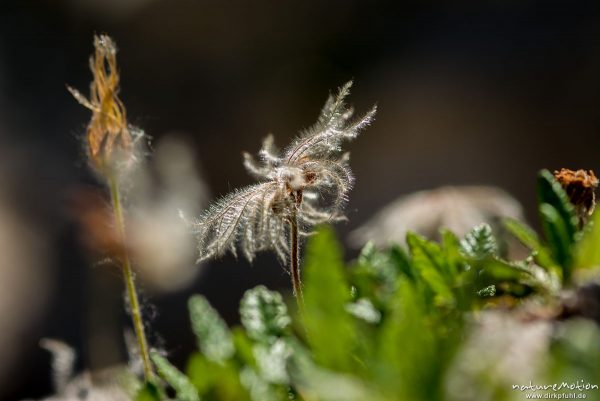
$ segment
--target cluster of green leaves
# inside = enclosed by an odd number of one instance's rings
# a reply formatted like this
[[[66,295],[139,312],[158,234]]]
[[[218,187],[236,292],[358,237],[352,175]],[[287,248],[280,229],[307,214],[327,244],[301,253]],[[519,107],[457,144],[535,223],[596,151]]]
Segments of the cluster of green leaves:
[[[230,329],[203,296],[193,296],[189,303],[192,330],[197,335],[198,351],[192,355],[184,373],[173,366],[161,355],[153,354],[152,358],[160,375],[182,401],[216,400],[220,401],[237,400],[267,401],[284,400],[445,400],[445,381],[457,353],[472,329],[471,316],[508,299],[514,304],[531,295],[551,297],[560,281],[567,283],[576,266],[597,263],[599,254],[591,244],[600,241],[600,224],[592,224],[581,234],[565,194],[548,173],[542,172],[539,180],[540,204],[545,240],[541,240],[531,229],[515,221],[507,222],[506,227],[532,250],[532,256],[524,261],[505,261],[490,227],[486,225],[477,226],[463,238],[443,230],[439,244],[416,234],[408,234],[405,248],[396,245],[381,251],[369,243],[351,266],[344,265],[342,250],[332,231],[324,226],[309,241],[304,262],[305,306],[291,314],[281,295],[262,286],[247,291],[240,304],[241,327]],[[568,327],[576,336],[585,337],[593,352],[589,353],[569,336],[554,345],[549,365],[556,375],[596,374],[597,366],[593,358],[600,355],[594,341],[600,337],[600,331],[594,328]],[[138,396],[138,400],[154,400],[165,395],[161,386],[145,388]],[[572,357],[580,354],[589,367],[579,368]]]
[[[563,285],[570,285],[573,280],[573,273],[575,269],[593,267],[600,265],[600,234],[600,225],[594,221],[600,219],[600,215],[595,213],[592,220],[585,227],[581,228],[573,205],[562,187],[548,170],[544,170],[539,173],[537,184],[538,200],[538,208],[543,234],[543,239],[538,236],[535,231],[521,222],[514,220],[505,221],[505,228],[510,232],[532,251],[532,257],[537,265],[543,268],[551,280],[555,281],[554,289],[559,288]]]

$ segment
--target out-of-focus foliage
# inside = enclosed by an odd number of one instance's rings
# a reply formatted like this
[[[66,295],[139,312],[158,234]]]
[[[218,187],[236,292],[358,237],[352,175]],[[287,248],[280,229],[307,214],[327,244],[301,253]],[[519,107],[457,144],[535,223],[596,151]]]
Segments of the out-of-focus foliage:
[[[170,383],[171,385],[177,393],[178,397],[181,401],[199,401],[199,396],[197,391],[186,375],[181,372],[175,367],[169,363],[169,361],[157,353],[152,353],[152,359],[160,376]]]
[[[125,106],[118,96],[120,76],[118,71],[116,57],[117,49],[113,40],[107,35],[96,35],[94,39],[95,54],[90,58],[90,68],[94,77],[90,87],[90,95],[89,99],[75,89],[68,86],[66,87],[80,104],[92,111],[92,117],[89,123],[86,136],[86,147],[90,165],[99,175],[108,180],[110,176],[116,174],[122,176],[140,161],[140,146],[145,135],[142,131],[128,123]]]
[[[600,220],[598,213],[594,213],[589,223],[580,229],[574,207],[564,190],[549,171],[543,169],[538,176],[538,207],[544,238],[540,239],[534,231],[522,223],[512,220],[505,222],[505,227],[526,246],[532,251],[531,255],[535,262],[547,272],[553,280],[561,281],[565,285],[571,284],[574,278],[573,272],[577,268],[584,268],[597,266],[600,261],[597,251],[600,237],[597,221]]]
[[[511,221],[506,224],[509,230],[532,250],[532,257],[522,261],[507,261],[501,256],[492,230],[488,225],[476,226],[463,239],[448,231],[442,231],[439,243],[409,232],[406,249],[396,246],[381,250],[370,244],[366,245],[357,260],[348,266],[343,262],[342,251],[332,231],[324,226],[308,242],[305,261],[305,301],[303,309],[291,313],[279,294],[260,286],[247,292],[241,302],[241,327],[231,330],[225,327],[203,298],[193,298],[191,310],[194,330],[201,350],[192,356],[186,369],[187,380],[169,366],[163,376],[175,391],[178,399],[192,399],[183,383],[192,383],[200,400],[477,400],[515,400],[525,398],[524,392],[512,385],[567,383],[599,384],[600,332],[597,322],[581,318],[560,320],[560,313],[539,313],[549,309],[557,311],[561,293],[566,290],[577,291],[571,279],[584,267],[591,272],[598,261],[589,244],[598,242],[597,216],[581,231],[577,226],[567,199],[552,177],[544,172],[540,176],[540,209],[544,224],[544,241],[522,223]],[[231,344],[231,350],[216,360],[207,342],[214,337]],[[589,400],[600,395],[598,387],[585,390]]]
[[[190,328],[197,338],[198,349],[181,370],[156,351],[151,354],[158,375],[143,386],[129,374],[71,376],[73,356],[55,342],[44,343],[59,357],[54,364],[57,394],[48,400],[69,399],[81,387],[100,399],[127,399],[136,391],[138,401],[158,401],[173,398],[184,401],[272,401],[295,400],[349,401],[438,400],[460,401],[491,400],[510,401],[524,399],[527,394],[564,396],[577,393],[589,399],[599,399],[600,317],[600,286],[595,280],[599,259],[593,246],[599,242],[598,212],[582,228],[573,217],[569,201],[551,175],[543,171],[539,177],[540,208],[544,230],[543,239],[522,223],[512,219],[504,226],[532,251],[525,260],[505,260],[491,226],[481,223],[461,238],[447,230],[440,231],[439,242],[408,232],[405,248],[396,245],[380,250],[372,243],[367,244],[353,263],[344,263],[342,249],[330,227],[322,227],[309,239],[305,260],[305,298],[300,310],[293,301],[291,310],[281,295],[262,286],[247,290],[240,304],[241,327],[230,328],[204,297],[196,295],[189,300]],[[127,389],[122,383],[129,377]]]

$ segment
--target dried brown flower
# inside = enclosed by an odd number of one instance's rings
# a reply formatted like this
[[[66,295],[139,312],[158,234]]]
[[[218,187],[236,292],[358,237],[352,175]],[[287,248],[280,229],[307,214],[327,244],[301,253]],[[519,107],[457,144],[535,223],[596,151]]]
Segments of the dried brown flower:
[[[135,160],[135,142],[144,135],[141,131],[127,124],[126,111],[124,105],[118,96],[119,88],[119,76],[116,58],[116,47],[112,39],[106,35],[94,36],[95,53],[90,59],[90,68],[93,74],[93,80],[90,86],[90,98],[88,99],[77,90],[67,86],[67,88],[79,103],[92,111],[92,117],[87,129],[86,140],[86,148],[91,166],[104,176],[119,167],[119,171]]]
[[[567,194],[571,202],[575,207],[579,219],[583,222],[592,214],[595,206],[595,190],[599,183],[599,181],[592,170],[571,170],[563,168],[559,171],[554,171],[554,176],[561,185]]]
[[[92,111],[92,117],[88,126],[86,138],[86,149],[90,165],[107,183],[110,190],[116,233],[108,228],[92,229],[90,237],[102,244],[118,249],[121,244],[125,244],[125,225],[120,186],[123,178],[125,178],[133,171],[132,167],[137,164],[140,139],[144,137],[144,132],[128,125],[124,105],[118,97],[119,87],[119,77],[116,60],[116,46],[108,35],[94,36],[95,53],[90,59],[90,65],[93,75],[89,100],[76,90],[66,87],[80,103]],[[144,367],[144,377],[148,381],[153,375],[142,318],[129,256],[125,246],[123,251],[118,253],[126,283],[131,315]],[[92,227],[101,222],[102,213],[91,209],[84,215],[89,222],[88,226]]]

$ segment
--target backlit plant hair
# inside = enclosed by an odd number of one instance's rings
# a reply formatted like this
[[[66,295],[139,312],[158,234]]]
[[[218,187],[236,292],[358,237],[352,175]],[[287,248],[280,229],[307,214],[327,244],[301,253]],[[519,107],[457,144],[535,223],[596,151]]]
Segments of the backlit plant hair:
[[[86,150],[90,166],[109,187],[118,239],[121,245],[117,256],[122,266],[126,285],[130,311],[143,364],[145,380],[152,378],[152,370],[146,337],[131,264],[125,243],[125,224],[120,189],[120,182],[126,174],[139,161],[139,145],[144,135],[142,131],[128,124],[124,105],[118,96],[119,88],[119,76],[116,59],[116,47],[112,39],[106,35],[94,36],[95,53],[90,59],[90,68],[93,74],[93,80],[90,86],[90,95],[89,99],[73,88],[67,87],[79,103],[92,111],[92,116],[87,129],[86,138]]]
[[[222,255],[229,251],[236,255],[239,249],[250,262],[258,251],[273,250],[284,264],[288,261],[294,294],[300,305],[302,301],[302,293],[299,263],[299,236],[309,234],[311,227],[321,223],[338,221],[344,218],[341,212],[354,180],[348,164],[349,154],[340,152],[343,140],[352,140],[373,121],[376,110],[375,105],[369,112],[357,119],[352,119],[353,109],[344,103],[352,84],[348,82],[340,88],[338,94],[328,98],[315,125],[301,133],[290,145],[280,152],[275,148],[272,134],[266,137],[261,148],[258,161],[248,153],[244,153],[244,164],[249,173],[258,179],[259,183],[237,190],[216,202],[194,222],[194,227],[199,243],[200,260]]]

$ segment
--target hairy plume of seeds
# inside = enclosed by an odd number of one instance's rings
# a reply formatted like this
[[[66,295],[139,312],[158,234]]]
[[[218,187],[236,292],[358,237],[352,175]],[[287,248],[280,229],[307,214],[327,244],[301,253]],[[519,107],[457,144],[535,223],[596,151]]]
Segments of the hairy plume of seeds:
[[[311,227],[317,224],[343,219],[341,210],[354,179],[348,164],[348,154],[341,151],[341,142],[353,139],[372,122],[376,111],[376,107],[357,119],[352,119],[354,110],[344,103],[351,86],[350,82],[341,87],[337,95],[329,97],[316,124],[303,132],[283,151],[276,149],[271,134],[265,138],[257,160],[248,153],[244,153],[244,164],[249,173],[258,179],[258,183],[236,191],[215,203],[195,222],[194,227],[199,240],[200,260],[221,255],[229,251],[235,254],[239,248],[250,262],[258,251],[274,250],[282,261],[286,261],[290,246],[287,230],[291,220],[296,220],[301,234],[307,235]]]

